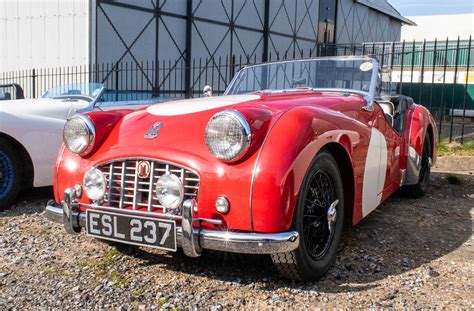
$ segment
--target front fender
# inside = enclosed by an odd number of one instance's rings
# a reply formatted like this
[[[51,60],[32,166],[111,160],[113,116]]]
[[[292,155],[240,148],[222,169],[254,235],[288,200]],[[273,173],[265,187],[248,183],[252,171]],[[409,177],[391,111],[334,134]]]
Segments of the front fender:
[[[13,138],[26,149],[31,159],[34,169],[34,187],[48,186],[52,184],[52,168],[57,152],[61,145],[62,141],[62,130],[65,120],[17,113],[17,114],[0,113],[0,133],[3,133]]]
[[[258,232],[279,232],[287,230],[291,227],[293,214],[298,198],[298,194],[305,175],[312,161],[318,152],[330,143],[336,143],[342,146],[349,156],[354,152],[354,148],[370,138],[370,129],[361,123],[338,112],[321,108],[309,107],[298,107],[289,110],[283,114],[271,129],[261,149],[255,164],[251,193],[251,209],[252,229]]]

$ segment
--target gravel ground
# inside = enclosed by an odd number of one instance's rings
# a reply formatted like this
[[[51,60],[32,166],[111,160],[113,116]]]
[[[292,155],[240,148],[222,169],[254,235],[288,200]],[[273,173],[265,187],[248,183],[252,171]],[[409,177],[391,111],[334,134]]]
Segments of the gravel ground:
[[[326,277],[319,282],[307,283],[295,283],[280,278],[267,256],[247,256],[210,252],[197,259],[187,258],[183,255],[144,249],[115,248],[82,235],[74,236],[66,235],[61,227],[45,219],[42,210],[51,195],[50,189],[37,190],[10,209],[0,214],[0,309],[50,308],[179,308],[270,308],[349,307],[408,307],[425,308],[458,307],[472,310],[474,305],[474,251],[472,234],[474,210],[474,175],[459,175],[462,185],[449,185],[447,175],[438,173],[433,175],[433,182],[428,197],[418,200],[395,196],[355,227],[346,229],[337,261]]]

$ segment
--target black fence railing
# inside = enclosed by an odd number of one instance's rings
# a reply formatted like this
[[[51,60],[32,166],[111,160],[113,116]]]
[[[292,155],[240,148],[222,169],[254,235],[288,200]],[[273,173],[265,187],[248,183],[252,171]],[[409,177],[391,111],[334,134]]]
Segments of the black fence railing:
[[[436,119],[441,137],[462,143],[468,140],[474,140],[474,48],[471,40],[447,40],[440,41],[367,43],[354,45],[319,45],[313,49],[296,54],[268,54],[266,60],[273,61],[328,56],[361,55],[371,55],[378,59],[383,69],[382,74],[385,89],[392,93],[400,93],[413,97],[415,101],[427,107]],[[250,57],[242,56],[192,59],[187,68],[185,60],[165,60],[158,62],[127,62],[56,68],[41,68],[0,74],[0,83],[18,83],[23,86],[27,98],[38,98],[48,89],[59,85],[92,82],[103,83],[110,90],[116,90],[114,100],[135,100],[154,97],[166,97],[177,98],[202,96],[202,90],[205,85],[211,85],[214,95],[222,95],[236,72],[246,65],[260,63],[265,58],[256,56]]]

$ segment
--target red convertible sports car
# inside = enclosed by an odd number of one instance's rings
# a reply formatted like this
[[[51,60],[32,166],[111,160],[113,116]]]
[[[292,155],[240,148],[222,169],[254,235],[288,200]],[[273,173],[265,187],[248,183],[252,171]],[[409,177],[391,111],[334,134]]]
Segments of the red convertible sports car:
[[[430,168],[436,157],[437,132],[435,123],[428,110],[404,96],[383,96],[378,62],[370,57],[322,58],[269,63],[243,68],[233,79],[226,91],[225,96],[183,100],[158,104],[138,111],[92,112],[70,118],[64,127],[64,144],[59,152],[54,171],[55,202],[51,201],[45,209],[50,220],[63,223],[68,233],[79,233],[82,227],[92,237],[122,243],[174,251],[180,246],[186,255],[196,257],[205,249],[242,253],[269,254],[284,277],[308,280],[318,279],[325,274],[335,259],[344,224],[356,224],[400,188],[415,197],[423,196],[427,190],[430,176]]]

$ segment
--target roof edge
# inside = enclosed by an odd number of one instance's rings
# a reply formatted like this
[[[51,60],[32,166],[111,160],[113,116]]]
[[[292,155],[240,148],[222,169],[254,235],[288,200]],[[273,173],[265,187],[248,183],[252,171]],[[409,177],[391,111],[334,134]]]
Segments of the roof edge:
[[[367,0],[354,0],[357,2],[374,10],[389,16],[402,23],[408,25],[413,26],[417,26],[417,24],[413,21],[409,19],[404,17],[399,13],[398,15],[393,13],[386,9]]]

